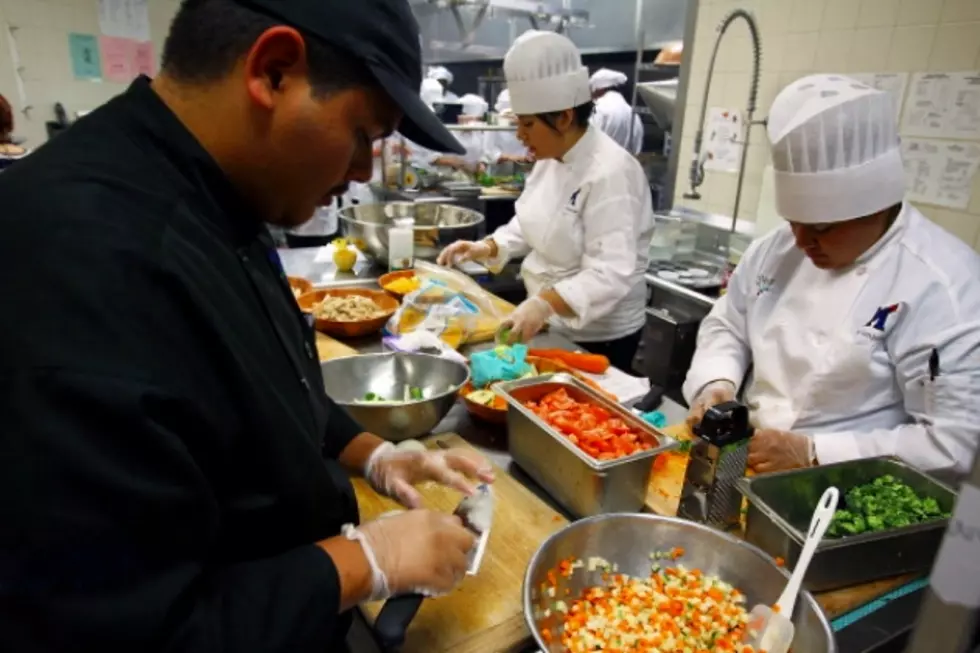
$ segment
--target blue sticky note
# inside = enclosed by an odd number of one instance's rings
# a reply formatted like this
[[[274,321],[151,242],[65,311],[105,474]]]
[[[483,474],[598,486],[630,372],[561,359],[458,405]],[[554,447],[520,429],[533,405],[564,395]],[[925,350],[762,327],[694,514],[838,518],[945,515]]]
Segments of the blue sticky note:
[[[85,80],[97,80],[102,78],[101,58],[97,38],[93,35],[87,34],[69,33],[69,47],[72,64],[72,68],[75,78]]]

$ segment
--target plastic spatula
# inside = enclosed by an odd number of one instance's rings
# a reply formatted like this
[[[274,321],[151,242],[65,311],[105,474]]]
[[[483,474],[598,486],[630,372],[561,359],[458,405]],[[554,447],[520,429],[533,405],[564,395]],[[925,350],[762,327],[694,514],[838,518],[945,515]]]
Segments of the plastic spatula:
[[[812,517],[808,535],[790,580],[774,607],[760,604],[754,606],[749,616],[749,624],[743,637],[743,643],[752,647],[756,651],[766,651],[766,653],[787,653],[792,643],[795,631],[792,614],[803,580],[816,548],[821,541],[834,516],[839,498],[839,490],[835,487],[830,487],[824,492]]]

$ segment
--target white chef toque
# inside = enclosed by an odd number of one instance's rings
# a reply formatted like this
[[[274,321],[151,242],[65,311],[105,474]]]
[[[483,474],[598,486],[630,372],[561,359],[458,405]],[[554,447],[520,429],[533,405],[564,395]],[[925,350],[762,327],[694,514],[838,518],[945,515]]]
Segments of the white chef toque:
[[[505,57],[503,66],[514,114],[529,115],[565,110],[585,104],[591,100],[588,71],[582,64],[580,53],[572,41],[566,37],[552,32],[529,30],[517,38]]]
[[[452,73],[446,68],[442,66],[429,67],[427,78],[445,82],[451,85],[453,83],[454,77]]]
[[[462,114],[468,116],[483,116],[488,111],[489,105],[483,98],[478,95],[472,94],[466,94],[458,100],[462,107]]]
[[[848,77],[837,75],[813,75],[797,80],[779,93],[772,106],[768,121],[768,133],[771,145],[777,213],[789,221],[811,224],[840,222],[872,214],[902,202],[905,192],[905,182],[894,105],[889,95]]]
[[[432,108],[435,103],[441,102],[444,98],[444,90],[441,85],[437,80],[429,78],[422,81],[420,93],[421,100]]]
[[[510,98],[510,93],[508,89],[504,89],[499,94],[496,101],[494,109],[497,114],[505,114],[512,113],[512,110]]]
[[[621,86],[627,83],[628,79],[626,75],[620,72],[602,68],[594,73],[590,79],[590,87],[593,92],[616,87]]]

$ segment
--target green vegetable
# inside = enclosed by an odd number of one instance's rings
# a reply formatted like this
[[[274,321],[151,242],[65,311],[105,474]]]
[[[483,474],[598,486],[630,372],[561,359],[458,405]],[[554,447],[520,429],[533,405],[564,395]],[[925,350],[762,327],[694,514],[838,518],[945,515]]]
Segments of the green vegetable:
[[[920,498],[913,489],[890,475],[883,475],[866,484],[855,487],[848,492],[845,497],[846,508],[839,509],[835,514],[827,533],[834,538],[870,532],[876,532],[942,518],[949,517],[950,513],[944,513],[935,498],[930,497]]]
[[[367,401],[384,401],[384,399],[378,395],[372,392],[365,393],[364,400]]]
[[[467,395],[467,399],[475,403],[487,406],[492,406],[495,399],[495,393],[490,390],[475,390]]]
[[[410,395],[411,399],[416,400],[422,400],[424,397],[421,388],[415,387],[410,387]]]

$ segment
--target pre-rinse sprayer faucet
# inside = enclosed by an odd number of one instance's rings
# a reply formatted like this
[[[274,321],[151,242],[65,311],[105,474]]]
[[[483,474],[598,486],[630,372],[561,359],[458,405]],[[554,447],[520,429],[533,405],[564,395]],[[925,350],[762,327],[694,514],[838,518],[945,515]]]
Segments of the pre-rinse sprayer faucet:
[[[746,113],[745,128],[745,137],[742,149],[733,216],[733,228],[738,215],[751,130],[754,124],[753,117],[757,107],[762,52],[758,27],[755,18],[749,11],[739,8],[732,11],[724,17],[717,29],[717,35],[710,61],[702,101],[698,131],[695,137],[694,150],[689,172],[690,191],[684,194],[684,199],[702,199],[697,190],[704,180],[704,165],[708,153],[702,154],[702,148],[708,101],[714,68],[720,44],[728,28],[738,18],[746,20],[751,36],[753,48],[753,70]]]

